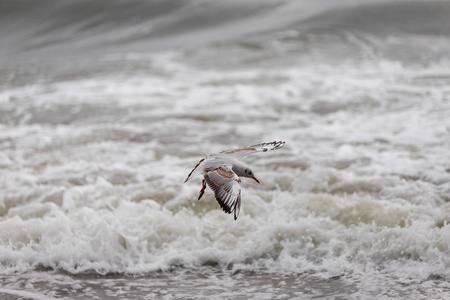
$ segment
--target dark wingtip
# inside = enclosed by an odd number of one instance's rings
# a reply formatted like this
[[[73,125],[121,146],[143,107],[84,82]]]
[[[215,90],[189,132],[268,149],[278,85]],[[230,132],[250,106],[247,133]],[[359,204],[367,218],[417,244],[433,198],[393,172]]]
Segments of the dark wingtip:
[[[279,149],[283,147],[285,144],[285,142],[283,141],[277,141],[279,142],[274,142],[275,146],[275,149]]]
[[[238,216],[239,216],[241,200],[241,195],[239,192],[239,196],[236,202],[236,204],[234,208],[234,220],[237,220]]]

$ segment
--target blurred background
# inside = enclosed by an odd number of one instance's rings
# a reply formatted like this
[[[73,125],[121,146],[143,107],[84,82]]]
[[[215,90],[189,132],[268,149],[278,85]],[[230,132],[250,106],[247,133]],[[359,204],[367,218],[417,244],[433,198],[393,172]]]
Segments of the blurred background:
[[[0,2],[0,254],[0,295],[14,299],[32,298],[123,299],[186,298],[283,299],[320,297],[342,299],[379,298],[444,299],[450,290],[450,64],[450,1],[355,1],[310,1],[108,0],[5,0]],[[209,188],[201,201],[196,201],[202,179],[182,183],[200,158],[217,151],[277,140],[287,141],[284,149],[245,158],[262,184],[243,180],[241,214],[237,221],[222,211]]]

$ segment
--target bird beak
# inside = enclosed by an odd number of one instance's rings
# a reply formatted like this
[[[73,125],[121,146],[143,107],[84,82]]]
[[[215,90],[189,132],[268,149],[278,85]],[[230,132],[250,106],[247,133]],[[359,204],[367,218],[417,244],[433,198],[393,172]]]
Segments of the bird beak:
[[[256,182],[260,183],[260,182],[256,177],[252,177],[252,180],[253,178]]]

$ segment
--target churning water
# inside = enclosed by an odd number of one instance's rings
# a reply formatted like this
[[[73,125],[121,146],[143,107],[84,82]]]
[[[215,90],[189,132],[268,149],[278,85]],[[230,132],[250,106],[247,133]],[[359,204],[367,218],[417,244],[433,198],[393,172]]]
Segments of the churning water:
[[[450,294],[450,2],[438,1],[375,1],[365,4],[355,1],[103,1],[7,1],[0,3],[0,295],[2,299],[318,299],[446,299]],[[284,149],[246,157],[262,184],[243,179],[242,204],[238,221],[223,213],[209,188],[200,202],[196,200],[202,183],[199,178],[183,185],[184,179],[199,159],[213,152],[275,140],[287,141]]]

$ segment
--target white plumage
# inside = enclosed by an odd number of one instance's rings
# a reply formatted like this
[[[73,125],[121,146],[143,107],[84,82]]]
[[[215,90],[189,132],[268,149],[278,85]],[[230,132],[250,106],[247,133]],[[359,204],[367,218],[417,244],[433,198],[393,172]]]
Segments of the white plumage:
[[[263,143],[247,147],[234,149],[223,151],[217,154],[212,154],[200,161],[189,174],[185,181],[186,182],[201,174],[204,176],[202,188],[199,195],[198,200],[202,197],[207,184],[215,194],[215,198],[226,213],[230,213],[234,212],[234,219],[236,220],[240,212],[241,194],[240,177],[248,177],[253,179],[259,183],[252,170],[247,166],[238,160],[248,155],[254,153],[280,149],[284,146],[285,142],[279,142]]]

